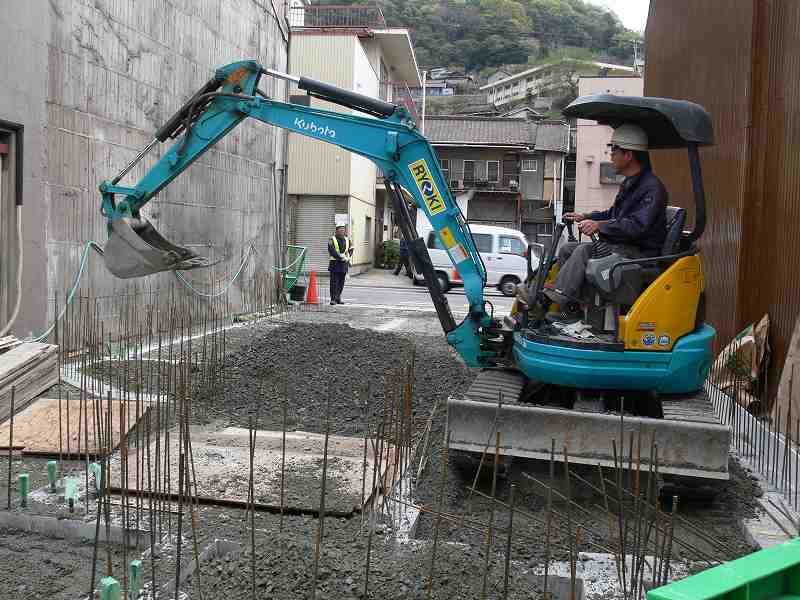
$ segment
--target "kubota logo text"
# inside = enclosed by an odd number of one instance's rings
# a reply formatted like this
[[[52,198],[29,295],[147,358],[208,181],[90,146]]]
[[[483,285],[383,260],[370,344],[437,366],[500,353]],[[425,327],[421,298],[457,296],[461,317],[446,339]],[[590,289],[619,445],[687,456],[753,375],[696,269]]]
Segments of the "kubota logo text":
[[[435,215],[445,210],[445,203],[432,177],[425,160],[421,158],[408,166],[423,197],[431,215]]]
[[[336,131],[333,129],[323,125],[319,125],[313,121],[306,121],[305,119],[297,117],[294,121],[294,126],[298,129],[320,136],[332,138],[336,138]]]

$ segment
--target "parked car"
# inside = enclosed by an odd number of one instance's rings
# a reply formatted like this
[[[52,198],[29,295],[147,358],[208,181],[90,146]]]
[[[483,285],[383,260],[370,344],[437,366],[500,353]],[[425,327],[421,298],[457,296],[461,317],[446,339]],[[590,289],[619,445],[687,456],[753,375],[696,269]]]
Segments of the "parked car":
[[[495,287],[506,296],[514,296],[515,286],[525,280],[527,275],[527,263],[528,241],[522,232],[513,229],[489,225],[469,224],[478,251],[482,258],[487,272],[486,287]],[[453,286],[464,285],[448,254],[433,231],[429,230],[424,237],[441,289],[446,292]],[[414,270],[414,280],[416,284],[424,284],[424,277]],[[531,265],[534,270],[538,267],[538,256],[531,256]]]

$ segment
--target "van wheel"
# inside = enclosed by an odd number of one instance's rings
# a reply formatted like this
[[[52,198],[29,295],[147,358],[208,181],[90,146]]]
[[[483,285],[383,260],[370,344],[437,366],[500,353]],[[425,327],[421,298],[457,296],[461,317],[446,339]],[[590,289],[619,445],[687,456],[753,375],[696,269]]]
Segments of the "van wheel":
[[[440,288],[443,293],[447,293],[451,288],[449,280],[446,274],[441,272],[437,271],[436,276]]]
[[[516,290],[516,286],[521,282],[518,278],[514,276],[504,276],[501,280],[498,286],[499,291],[501,291],[504,296],[511,297],[515,296]]]

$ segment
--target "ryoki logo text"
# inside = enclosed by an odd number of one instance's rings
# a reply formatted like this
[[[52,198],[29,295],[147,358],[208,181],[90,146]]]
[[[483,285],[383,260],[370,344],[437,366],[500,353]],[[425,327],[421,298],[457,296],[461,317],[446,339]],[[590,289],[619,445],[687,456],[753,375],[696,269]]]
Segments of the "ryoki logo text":
[[[306,121],[305,119],[297,117],[294,121],[294,126],[299,130],[305,131],[320,136],[327,137],[332,139],[336,137],[336,131],[333,129],[323,125],[319,125],[313,121]]]

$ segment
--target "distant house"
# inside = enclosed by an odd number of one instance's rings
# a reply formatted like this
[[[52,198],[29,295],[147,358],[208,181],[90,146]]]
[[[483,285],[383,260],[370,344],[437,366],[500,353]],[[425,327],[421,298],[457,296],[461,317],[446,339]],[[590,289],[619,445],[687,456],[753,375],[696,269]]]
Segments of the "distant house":
[[[563,59],[558,61],[537,66],[518,73],[501,78],[490,77],[489,82],[479,89],[487,93],[489,102],[499,106],[541,95],[557,95],[559,91],[568,87],[572,83],[564,80],[565,66],[573,66],[575,70],[581,74],[615,76],[635,73],[634,67],[593,61],[570,59]]]
[[[496,82],[508,78],[513,74],[511,72],[504,69],[500,69],[488,77],[488,83],[491,84]]]
[[[524,231],[531,241],[551,232],[555,204],[560,201],[563,187],[561,176],[569,142],[569,128],[566,123],[550,121],[533,121],[522,118],[453,116],[431,116],[426,119],[426,135],[436,151],[452,192],[460,193],[466,190],[476,190],[469,202],[467,215],[468,221],[512,227]]]
[[[539,112],[528,106],[521,106],[506,112],[499,115],[505,118],[523,118],[527,120],[539,120],[544,119],[545,115],[543,113]]]

